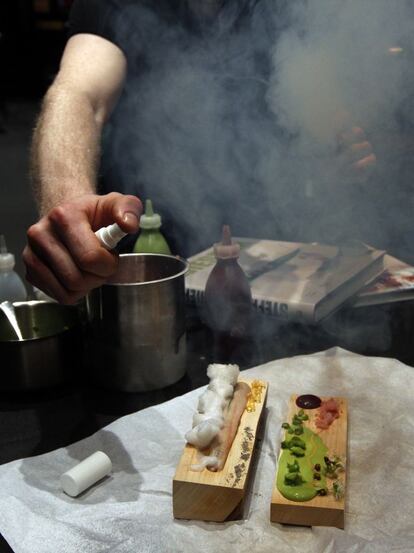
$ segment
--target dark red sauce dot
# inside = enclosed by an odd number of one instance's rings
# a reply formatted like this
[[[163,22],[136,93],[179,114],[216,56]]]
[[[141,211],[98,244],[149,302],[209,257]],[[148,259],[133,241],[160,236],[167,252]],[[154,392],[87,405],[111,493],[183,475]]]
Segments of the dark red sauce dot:
[[[321,399],[317,396],[309,394],[306,395],[302,395],[297,397],[296,401],[296,405],[301,408],[306,409],[315,409],[321,406]]]

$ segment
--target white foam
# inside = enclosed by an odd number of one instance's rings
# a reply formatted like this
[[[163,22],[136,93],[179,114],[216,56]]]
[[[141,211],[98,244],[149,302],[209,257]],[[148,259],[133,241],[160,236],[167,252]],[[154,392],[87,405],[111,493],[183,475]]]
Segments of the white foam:
[[[214,419],[209,419],[202,422],[196,426],[186,433],[185,437],[188,442],[193,445],[199,449],[202,449],[208,446],[220,430],[220,426],[216,425]]]
[[[234,364],[210,364],[207,369],[207,376],[212,380],[219,378],[219,379],[223,380],[234,387],[237,381],[239,374],[239,369],[238,365]]]
[[[217,468],[218,464],[218,460],[217,456],[202,456],[199,463],[198,464],[194,464],[190,466],[190,470],[195,471],[201,472],[205,468],[207,467],[212,468]]]
[[[224,413],[234,392],[234,387],[237,382],[240,368],[236,365],[210,364],[207,369],[207,374],[211,380],[208,387],[199,398],[198,407],[198,412],[193,415],[193,428],[186,433],[185,437],[188,443],[194,445],[197,449],[201,450],[209,446],[224,425]],[[199,465],[192,465],[191,470],[202,470],[207,466],[212,468],[217,467],[218,461],[217,457],[213,456],[204,456]]]
[[[212,420],[214,424],[215,424],[221,428],[223,427],[224,421],[224,417],[220,414],[215,415],[210,413],[202,414],[204,413],[195,413],[193,416],[193,428],[203,422],[207,420]]]
[[[216,390],[208,389],[200,396],[197,409],[199,413],[204,413],[213,412],[222,413],[228,402],[225,400],[225,396],[216,392]]]
[[[208,390],[212,391],[218,396],[222,398],[231,398],[233,394],[234,386],[230,384],[219,378],[212,380],[208,386]]]

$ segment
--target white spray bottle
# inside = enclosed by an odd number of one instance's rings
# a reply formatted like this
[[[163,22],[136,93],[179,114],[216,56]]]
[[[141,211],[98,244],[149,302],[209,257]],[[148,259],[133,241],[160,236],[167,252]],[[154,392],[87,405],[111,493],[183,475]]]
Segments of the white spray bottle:
[[[109,250],[114,249],[120,240],[128,234],[120,228],[118,224],[114,223],[114,224],[104,227],[102,227],[95,232],[95,234],[103,247]]]

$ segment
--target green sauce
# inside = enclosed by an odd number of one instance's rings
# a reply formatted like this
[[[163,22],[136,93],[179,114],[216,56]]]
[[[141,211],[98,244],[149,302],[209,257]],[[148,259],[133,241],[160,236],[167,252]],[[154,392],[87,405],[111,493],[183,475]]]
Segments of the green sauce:
[[[133,249],[134,253],[150,253],[171,255],[171,251],[164,237],[158,229],[142,229],[139,236]]]
[[[323,470],[319,470],[320,480],[314,480],[315,469],[315,465],[325,466],[324,458],[327,454],[328,449],[320,437],[308,428],[303,427],[303,434],[299,435],[306,445],[305,455],[302,457],[295,456],[290,449],[283,449],[279,461],[277,479],[277,488],[284,497],[290,500],[300,502],[310,500],[316,496],[319,489],[326,488],[326,478]],[[303,483],[296,485],[288,485],[285,481],[285,475],[289,473],[288,462],[291,466],[296,460],[300,468],[300,473]],[[293,437],[286,432],[285,435],[285,440],[289,440]]]
[[[145,203],[145,213],[141,215],[140,222],[140,233],[133,249],[134,253],[150,253],[171,255],[170,249],[164,237],[160,231],[161,223],[161,216],[153,211],[152,201],[148,198]]]

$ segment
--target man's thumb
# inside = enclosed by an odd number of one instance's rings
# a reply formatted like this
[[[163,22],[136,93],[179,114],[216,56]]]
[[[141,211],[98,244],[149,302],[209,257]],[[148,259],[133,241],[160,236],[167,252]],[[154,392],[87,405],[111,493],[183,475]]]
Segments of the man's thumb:
[[[141,201],[136,196],[128,195],[123,195],[116,203],[114,207],[114,220],[125,232],[132,233],[137,231],[139,227],[140,216],[141,216],[143,209]]]

